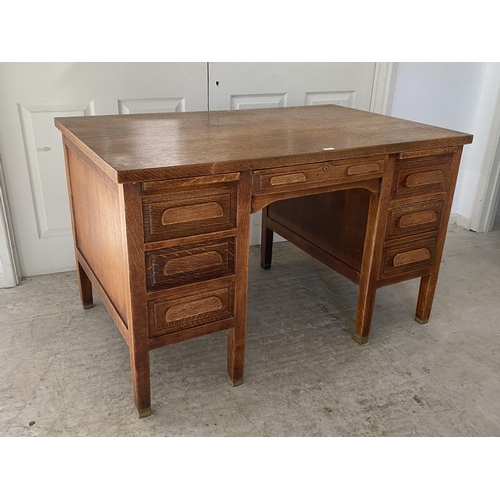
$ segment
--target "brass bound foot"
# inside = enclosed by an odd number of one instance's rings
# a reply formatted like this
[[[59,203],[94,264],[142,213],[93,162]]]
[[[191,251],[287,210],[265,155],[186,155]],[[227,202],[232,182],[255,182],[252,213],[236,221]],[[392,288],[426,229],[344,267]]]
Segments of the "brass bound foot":
[[[369,339],[369,337],[359,337],[355,335],[354,334],[354,339],[357,343],[361,345],[367,343]]]
[[[137,411],[139,418],[143,418],[151,415],[152,413],[151,409],[145,409],[147,410]]]
[[[415,316],[415,321],[420,324],[423,325],[428,323],[429,322],[429,318],[425,319],[421,319]]]
[[[235,380],[232,380],[232,379],[228,377],[228,380],[231,386],[235,387],[243,384],[243,378]]]

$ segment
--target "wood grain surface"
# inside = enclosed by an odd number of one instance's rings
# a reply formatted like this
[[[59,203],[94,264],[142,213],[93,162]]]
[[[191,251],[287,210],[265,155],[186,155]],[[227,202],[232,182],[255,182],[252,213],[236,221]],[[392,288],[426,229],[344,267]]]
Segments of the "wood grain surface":
[[[333,105],[250,110],[74,117],[55,118],[55,125],[101,169],[118,182],[143,181],[207,175],[345,158],[454,146],[472,143],[471,135],[391,117]]]

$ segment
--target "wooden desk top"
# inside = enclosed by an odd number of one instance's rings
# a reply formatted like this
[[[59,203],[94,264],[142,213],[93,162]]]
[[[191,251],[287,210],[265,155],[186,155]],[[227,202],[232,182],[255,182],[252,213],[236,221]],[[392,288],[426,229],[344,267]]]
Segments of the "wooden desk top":
[[[377,114],[331,105],[282,108],[226,111],[76,117],[56,118],[55,123],[67,140],[74,143],[111,178],[120,183],[163,179],[242,171],[379,154],[462,145],[472,143],[472,135]],[[322,148],[336,148],[327,151]]]

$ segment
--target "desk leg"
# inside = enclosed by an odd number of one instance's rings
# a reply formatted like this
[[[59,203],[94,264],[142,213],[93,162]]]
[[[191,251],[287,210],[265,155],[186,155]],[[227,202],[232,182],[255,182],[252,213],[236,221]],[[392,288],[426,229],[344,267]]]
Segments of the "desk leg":
[[[142,205],[140,189],[137,184],[121,184],[119,194],[124,214],[123,224],[125,235],[125,243],[127,247],[128,263],[129,298],[128,324],[129,328],[129,345],[132,381],[135,404],[139,417],[145,417],[151,414],[150,362],[146,283],[144,267],[144,232],[142,216]]]
[[[428,323],[430,315],[436,287],[437,283],[437,274],[430,274],[432,275],[425,276],[421,278],[418,298],[416,310],[415,319],[419,324],[424,324]]]
[[[77,271],[79,286],[80,295],[82,303],[84,309],[89,309],[93,307],[92,285],[90,280],[82,267],[78,261],[77,266]]]
[[[381,265],[384,239],[387,221],[392,179],[392,175],[386,175],[382,180],[380,192],[371,195],[364,246],[363,256],[360,275],[355,329],[354,340],[360,344],[368,342],[376,295],[378,277]],[[387,168],[391,173],[394,167],[394,159],[390,159]]]
[[[373,283],[372,284],[369,279],[362,284],[360,283],[358,294],[354,340],[359,344],[363,344],[368,342],[376,295],[376,288]]]
[[[267,228],[267,219],[268,207],[265,207],[262,211],[261,236],[261,268],[266,270],[271,268],[272,257],[273,241],[273,236],[274,232]]]
[[[139,418],[145,417],[151,415],[151,401],[150,378],[150,361],[149,348],[145,349],[136,344],[130,347],[130,358],[134,398],[137,411]]]
[[[228,379],[230,384],[234,387],[242,384],[243,382],[244,361],[245,347],[245,328],[234,328],[234,327],[228,330]]]
[[[421,278],[416,309],[415,320],[422,325],[428,323],[431,312],[434,297],[445,243],[446,236],[455,188],[457,180],[462,151],[462,145],[454,155],[450,171],[450,177],[444,203],[434,259],[435,263],[430,274]]]
[[[76,239],[76,233],[73,229],[73,237],[76,263],[80,297],[84,309],[89,309],[93,307],[92,285],[90,280],[78,260],[77,244]],[[70,202],[70,212],[72,224],[72,227],[75,228],[74,210],[72,192],[72,185],[70,173],[68,151],[67,146],[64,144],[64,155],[66,170],[66,176]]]
[[[376,294],[376,277],[379,267],[377,264],[382,250],[383,238],[380,238],[379,222],[380,212],[380,194],[372,194],[371,196],[368,217],[359,285],[354,340],[360,344],[368,343],[368,339],[374,307]]]
[[[228,330],[228,378],[231,386],[237,386],[243,383],[244,360],[247,312],[248,266],[249,242],[252,188],[253,177],[251,172],[242,172],[237,190],[237,231],[235,261],[235,287],[234,310],[234,327]]]

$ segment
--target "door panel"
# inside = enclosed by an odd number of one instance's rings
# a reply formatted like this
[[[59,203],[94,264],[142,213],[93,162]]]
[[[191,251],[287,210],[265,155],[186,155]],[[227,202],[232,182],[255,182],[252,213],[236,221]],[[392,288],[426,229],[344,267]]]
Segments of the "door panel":
[[[209,63],[209,110],[216,110],[262,108],[313,105],[335,104],[369,111],[374,83],[375,63],[323,63]],[[260,244],[261,212],[252,215],[250,240],[251,246]],[[274,241],[284,241],[277,234]]]
[[[272,93],[267,94],[263,93],[263,94],[230,95],[230,104],[229,109],[234,110],[247,109],[266,108],[287,107],[287,94],[285,93],[272,94]]]
[[[166,98],[132,99],[118,100],[118,104],[119,114],[157,113],[174,112],[182,112],[186,111],[185,106],[185,97],[180,98]]]
[[[192,111],[207,109],[207,63],[0,63],[0,147],[15,234],[23,276],[27,276],[71,269],[75,266],[61,135],[54,125],[54,117],[65,116]]]
[[[61,155],[62,149],[62,140],[60,132],[53,125],[56,116],[77,116],[93,114],[93,107],[90,103],[78,105],[26,107],[18,105],[30,181],[34,212],[37,225],[38,237],[42,239],[66,236],[71,237],[71,223],[65,175],[64,159]]]
[[[328,63],[209,63],[210,110],[244,109],[245,105],[249,107],[266,107],[299,106],[317,104],[340,104],[368,111],[370,106],[375,68],[375,63]]]

